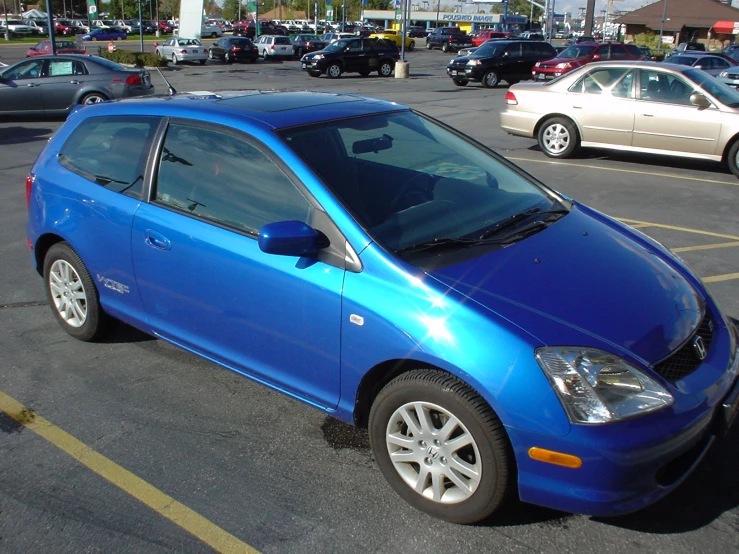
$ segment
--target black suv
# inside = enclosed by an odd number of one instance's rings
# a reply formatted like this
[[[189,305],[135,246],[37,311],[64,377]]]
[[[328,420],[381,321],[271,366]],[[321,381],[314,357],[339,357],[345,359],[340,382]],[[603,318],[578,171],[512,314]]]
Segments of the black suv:
[[[211,46],[208,51],[208,59],[221,59],[227,63],[246,61],[252,63],[256,62],[259,56],[259,53],[257,48],[250,39],[243,37],[232,36],[228,37],[222,37]]]
[[[458,27],[440,27],[433,30],[427,37],[426,48],[430,50],[436,47],[441,48],[443,52],[456,51],[460,49],[473,46],[472,38]]]
[[[338,78],[343,73],[354,72],[366,77],[373,71],[377,71],[380,76],[387,77],[391,75],[394,69],[395,63],[400,57],[398,47],[391,41],[382,39],[358,37],[337,40],[322,50],[304,55],[301,60],[301,68],[314,77],[318,77],[325,72],[330,78]]]
[[[530,79],[533,66],[538,62],[556,57],[556,53],[552,45],[546,42],[538,42],[527,40],[497,40],[487,42],[478,48],[470,55],[453,59],[447,66],[447,72],[457,86],[465,86],[470,81],[482,82],[483,87],[490,88],[497,86],[501,80],[505,80],[510,84],[514,84],[521,80]]]

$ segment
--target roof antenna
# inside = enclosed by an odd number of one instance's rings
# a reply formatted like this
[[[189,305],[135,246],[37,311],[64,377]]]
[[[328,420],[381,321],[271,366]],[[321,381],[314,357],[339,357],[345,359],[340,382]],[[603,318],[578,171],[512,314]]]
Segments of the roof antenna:
[[[158,72],[167,85],[168,87],[169,95],[172,96],[176,94],[177,92],[163,74],[159,68],[159,67],[155,66],[155,68]]]

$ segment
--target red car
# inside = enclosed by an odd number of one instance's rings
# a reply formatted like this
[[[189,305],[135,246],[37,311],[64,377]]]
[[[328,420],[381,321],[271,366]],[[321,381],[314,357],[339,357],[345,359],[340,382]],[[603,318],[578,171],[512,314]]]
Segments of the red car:
[[[158,29],[163,32],[169,34],[173,32],[173,26],[166,21],[162,20],[161,20],[157,22]]]
[[[510,37],[510,33],[508,32],[497,31],[489,30],[483,30],[476,33],[472,36],[473,47],[477,47],[481,45],[488,40],[495,38],[506,39]]]
[[[78,47],[73,41],[67,40],[55,40],[57,54],[88,54],[85,50]],[[26,52],[26,58],[44,55],[51,53],[51,46],[49,40],[42,40]]]
[[[556,58],[536,63],[532,70],[532,78],[536,80],[545,80],[554,78],[569,72],[590,62],[610,60],[620,61],[629,60],[641,60],[643,54],[637,46],[632,44],[610,43],[578,43],[570,46],[560,53]]]

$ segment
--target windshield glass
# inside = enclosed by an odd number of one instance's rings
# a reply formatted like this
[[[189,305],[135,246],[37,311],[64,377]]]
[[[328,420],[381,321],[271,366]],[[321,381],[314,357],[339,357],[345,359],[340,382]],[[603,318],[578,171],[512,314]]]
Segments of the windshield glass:
[[[485,42],[472,53],[470,57],[496,57],[502,54],[503,50],[504,52],[505,45],[498,42]]]
[[[594,51],[596,47],[591,45],[589,46],[578,45],[574,45],[567,48],[563,51],[556,57],[560,58],[575,59],[583,58],[588,56]]]
[[[338,52],[343,51],[345,47],[351,43],[351,39],[341,39],[335,41],[328,46],[325,50],[331,52]]]
[[[684,74],[702,88],[709,94],[725,105],[732,107],[739,107],[739,91],[727,85],[701,70],[692,69],[684,71]]]
[[[380,245],[394,253],[428,241],[456,239],[477,240],[517,214],[531,210],[535,213],[561,208],[558,199],[495,157],[435,122],[410,111],[341,120],[313,126],[283,130],[281,134],[289,145],[316,173]]]

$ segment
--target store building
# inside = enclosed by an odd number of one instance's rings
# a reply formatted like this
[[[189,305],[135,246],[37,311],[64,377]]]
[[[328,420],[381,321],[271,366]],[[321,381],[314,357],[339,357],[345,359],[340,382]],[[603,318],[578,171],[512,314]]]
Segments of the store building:
[[[505,14],[481,14],[426,11],[411,11],[408,15],[408,25],[421,26],[430,29],[439,26],[457,26],[469,33],[477,30],[490,28],[500,30],[518,31],[523,29],[528,21],[528,16],[509,14],[506,19]],[[398,29],[401,21],[396,21],[395,10],[364,10],[361,15],[363,20],[391,29]]]

